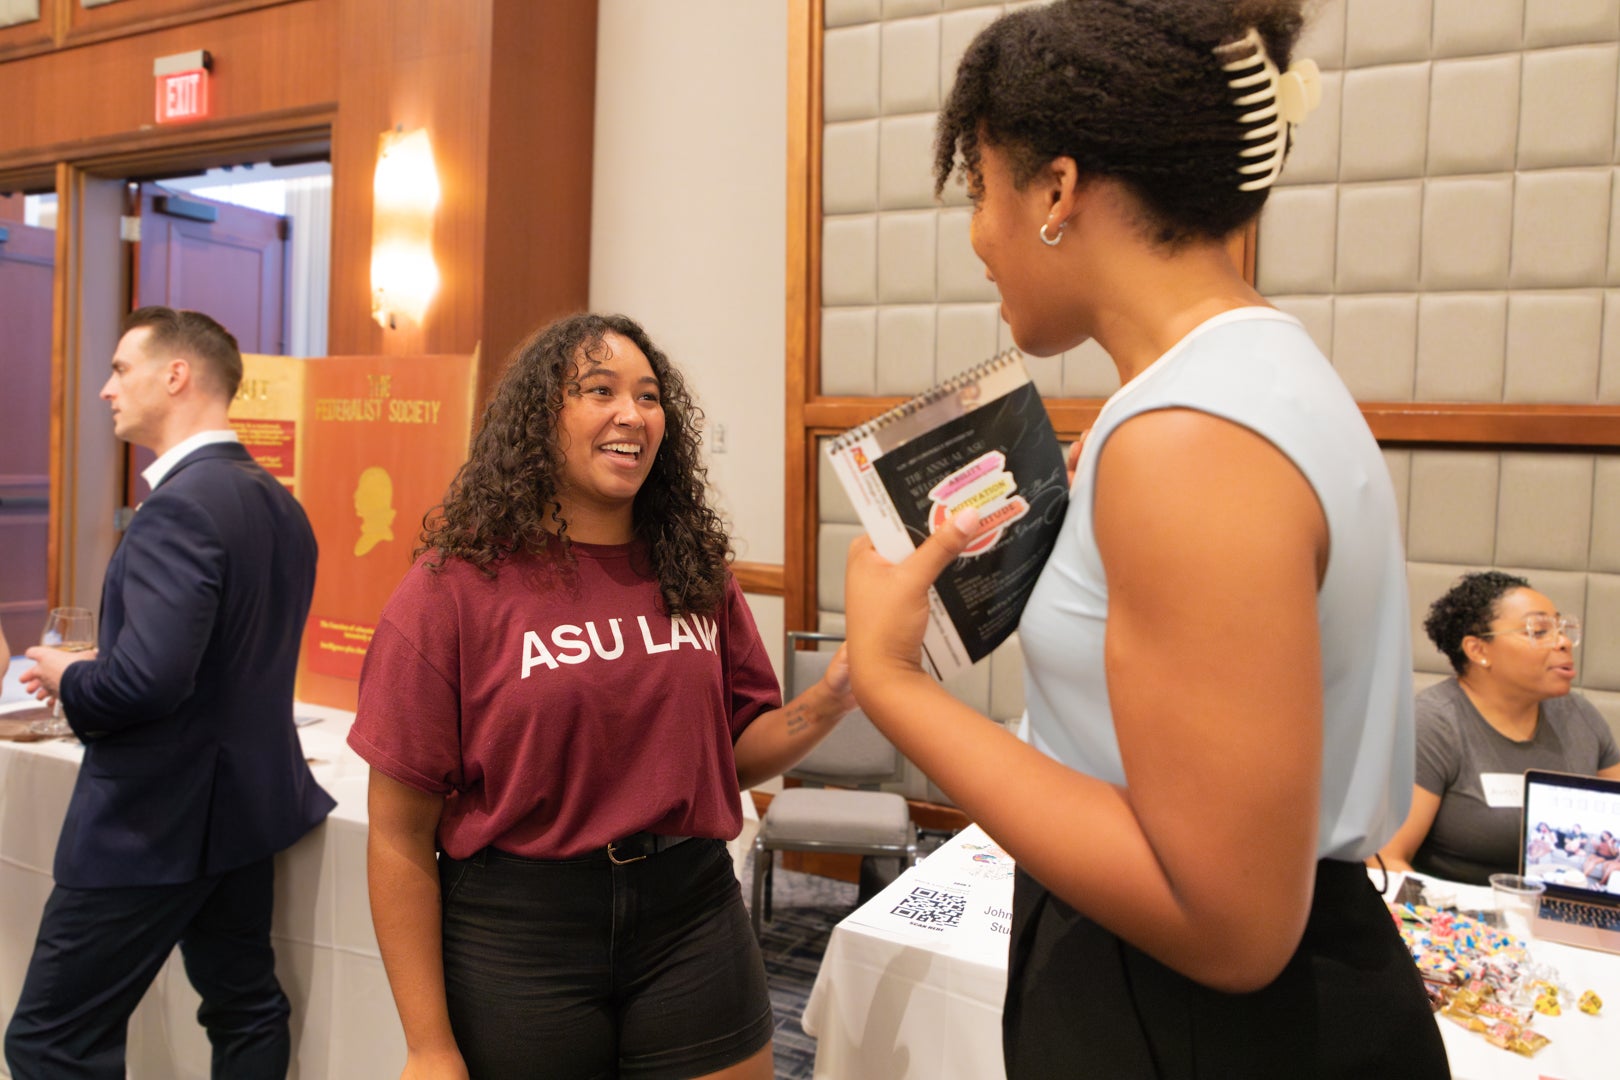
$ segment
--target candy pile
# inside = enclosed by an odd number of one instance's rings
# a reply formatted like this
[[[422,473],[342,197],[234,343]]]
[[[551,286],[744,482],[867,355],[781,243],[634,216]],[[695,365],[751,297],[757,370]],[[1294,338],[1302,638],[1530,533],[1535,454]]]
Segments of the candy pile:
[[[1563,1003],[1576,999],[1551,966],[1534,962],[1522,940],[1473,916],[1410,903],[1390,904],[1391,913],[1417,966],[1434,1008],[1448,1019],[1482,1035],[1494,1045],[1531,1057],[1550,1041],[1529,1026],[1536,1015],[1560,1015]],[[1581,1012],[1597,1016],[1603,1004],[1596,993],[1587,989],[1576,1002]]]

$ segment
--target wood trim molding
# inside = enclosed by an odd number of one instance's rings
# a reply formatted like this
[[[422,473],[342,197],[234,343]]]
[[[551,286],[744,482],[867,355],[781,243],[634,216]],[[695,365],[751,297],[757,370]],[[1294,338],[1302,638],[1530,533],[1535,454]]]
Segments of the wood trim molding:
[[[786,256],[785,317],[784,562],[783,570],[784,624],[788,630],[813,628],[814,534],[817,515],[810,512],[814,487],[814,465],[804,432],[807,422],[803,411],[820,383],[816,378],[819,331],[820,195],[821,60],[823,0],[788,0]]]
[[[135,10],[126,15],[116,8],[75,10],[77,0],[64,0],[59,6],[63,13],[57,29],[58,44],[63,48],[92,44],[97,42],[159,31],[211,19],[224,17],[259,8],[270,7],[304,0],[204,0],[173,11],[151,15]]]
[[[1492,445],[1522,448],[1620,448],[1620,405],[1532,405],[1386,402],[1360,404],[1363,414],[1379,443],[1403,445]],[[806,429],[817,435],[833,435],[867,421],[904,400],[897,397],[880,398],[820,398],[807,403],[802,410]],[[1093,425],[1104,399],[1046,399],[1047,410],[1059,437],[1073,439]]]
[[[731,570],[745,594],[785,597],[787,592],[785,571],[783,565],[754,562],[737,561],[732,563]]]
[[[49,505],[59,510],[49,515],[47,530],[47,556],[46,597],[50,607],[61,606],[64,580],[72,580],[73,545],[64,543],[76,522],[68,496],[71,486],[67,472],[68,463],[79,460],[72,450],[75,435],[70,402],[70,378],[74,368],[71,358],[78,355],[77,331],[82,261],[75,257],[75,245],[82,228],[80,219],[83,172],[63,162],[55,169],[59,211],[56,227],[56,271],[53,284],[52,355],[49,428],[51,445],[48,486]]]
[[[240,161],[244,153],[259,149],[274,150],[276,157],[292,157],[304,152],[325,156],[338,109],[331,103],[260,114],[246,120],[204,121],[188,127],[182,144],[170,128],[153,127],[147,130],[28,148],[27,152],[0,157],[0,187],[38,175],[41,169],[59,162],[70,162],[96,174],[114,177],[132,176],[147,168],[162,167],[170,171],[185,168],[203,168]]]
[[[1620,449],[1620,405],[1544,405],[1405,403],[1363,403],[1361,408],[1375,437],[1382,443],[1405,444],[1489,444],[1528,449],[1543,448],[1597,448]]]

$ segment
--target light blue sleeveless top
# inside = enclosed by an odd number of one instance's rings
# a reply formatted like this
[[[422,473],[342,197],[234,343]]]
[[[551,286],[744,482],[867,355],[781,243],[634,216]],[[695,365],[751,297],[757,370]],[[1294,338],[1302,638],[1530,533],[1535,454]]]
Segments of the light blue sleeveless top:
[[[1381,453],[1350,394],[1298,321],[1273,309],[1256,307],[1225,312],[1202,324],[1109,399],[1085,441],[1063,530],[1021,620],[1020,637],[1026,661],[1026,698],[1031,742],[1039,749],[1081,772],[1118,784],[1126,783],[1112,721],[1104,664],[1107,585],[1093,530],[1092,505],[1098,457],[1113,429],[1143,411],[1184,407],[1218,416],[1253,430],[1279,448],[1308,479],[1325,513],[1330,542],[1329,565],[1317,598],[1325,708],[1318,858],[1360,860],[1373,854],[1403,822],[1409,808],[1414,772],[1413,702],[1406,570],[1392,485]]]

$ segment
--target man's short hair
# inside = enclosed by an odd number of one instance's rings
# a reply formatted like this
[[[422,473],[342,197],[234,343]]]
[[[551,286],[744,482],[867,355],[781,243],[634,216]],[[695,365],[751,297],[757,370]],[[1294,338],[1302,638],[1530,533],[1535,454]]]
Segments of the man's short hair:
[[[242,380],[243,364],[236,339],[220,323],[204,313],[155,305],[138,308],[125,318],[122,328],[123,334],[142,327],[151,330],[145,348],[148,353],[163,352],[179,354],[199,368],[205,386],[223,395],[228,400],[234,398]]]

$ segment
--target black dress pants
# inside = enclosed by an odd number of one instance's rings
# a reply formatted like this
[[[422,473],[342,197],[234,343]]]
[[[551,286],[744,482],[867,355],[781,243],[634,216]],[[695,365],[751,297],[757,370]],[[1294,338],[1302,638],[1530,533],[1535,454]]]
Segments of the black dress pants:
[[[212,1076],[234,1080],[283,1080],[290,1059],[289,1004],[276,979],[270,933],[274,861],[269,858],[226,873],[178,885],[98,889],[55,888],[47,902],[18,1005],[5,1036],[5,1056],[14,1080],[124,1080],[128,1020],[175,945],[179,945],[188,977],[203,999],[197,1015],[212,1044]]]
[[[1075,911],[1020,870],[1015,883],[1009,981],[1003,1020],[1003,1052],[1009,1080],[1095,1077],[1110,1080],[1302,1080],[1310,1078],[1446,1080],[1450,1075],[1443,1044],[1415,967],[1382,900],[1359,863],[1324,860],[1318,864],[1313,906],[1297,952],[1274,982],[1254,993],[1230,994],[1207,988],[1168,968]]]

